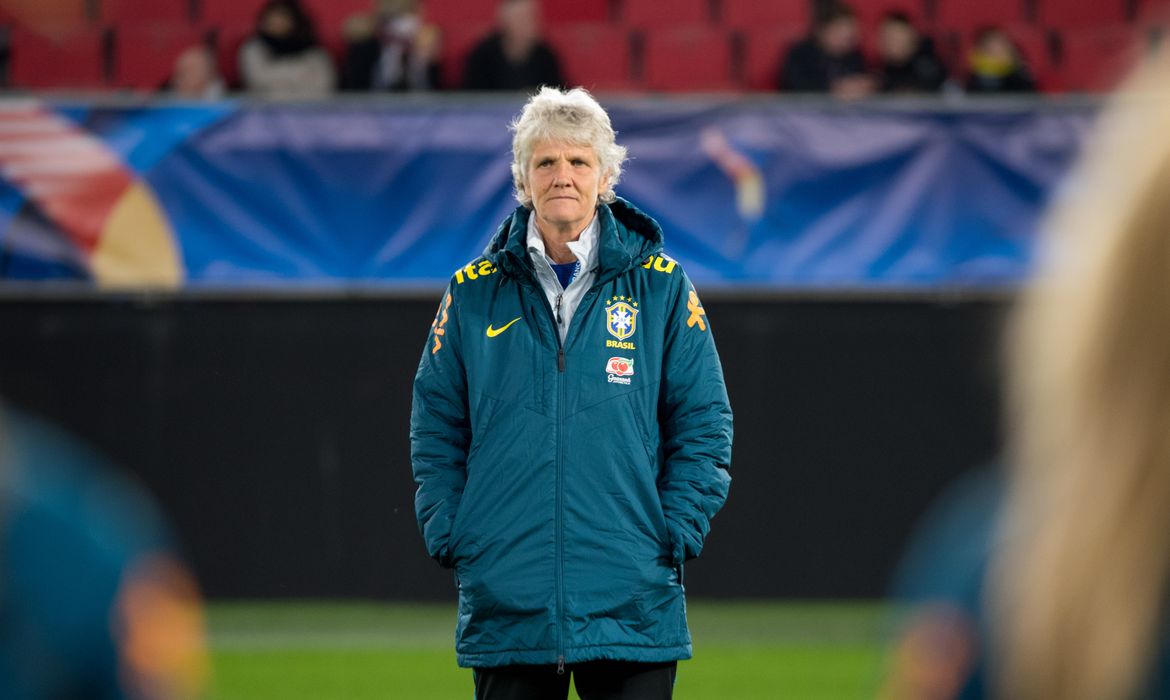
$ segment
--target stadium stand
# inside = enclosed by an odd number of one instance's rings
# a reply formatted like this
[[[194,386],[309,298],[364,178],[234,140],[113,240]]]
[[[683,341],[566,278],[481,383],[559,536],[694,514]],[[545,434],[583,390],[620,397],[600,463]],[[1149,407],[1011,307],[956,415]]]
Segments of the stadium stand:
[[[424,17],[428,21],[438,25],[446,30],[461,25],[471,26],[495,23],[497,12],[497,2],[481,0],[431,0],[422,4]]]
[[[987,25],[1010,26],[1026,22],[1024,0],[984,0],[978,3],[974,3],[967,0],[938,0],[935,12],[935,28],[941,30],[956,30],[968,35]],[[1072,3],[1080,0],[1065,0]]]
[[[1116,85],[1133,61],[1140,36],[1126,26],[1107,27],[1065,31],[1060,34],[1059,51],[1061,59],[1061,89],[1074,92],[1096,92],[1110,89]]]
[[[1037,20],[1039,24],[1056,30],[1098,28],[1104,26],[1123,25],[1127,18],[1127,0],[1094,0],[1090,2],[1071,2],[1067,0],[1036,0]]]
[[[765,25],[750,29],[746,29],[739,35],[741,50],[740,70],[743,85],[748,89],[764,91],[776,89],[778,73],[782,57],[791,45],[803,37],[807,30],[802,27],[792,25],[769,26]]]
[[[876,32],[883,17],[891,11],[895,11],[905,13],[914,25],[921,30],[929,29],[929,23],[924,0],[909,0],[902,2],[895,0],[862,0],[851,4],[856,13],[863,36],[863,44],[872,44],[870,40]],[[936,0],[940,2],[945,0]]]
[[[248,24],[220,24],[215,29],[215,47],[221,73],[228,85],[234,88],[239,86],[241,81],[239,72],[238,59],[240,48],[252,32],[252,25]]]
[[[125,22],[138,24],[150,22],[164,22],[181,23],[190,21],[192,6],[190,0],[103,0],[98,3],[100,21],[115,26]]]
[[[786,30],[795,27],[802,30],[808,27],[810,19],[810,4],[805,0],[778,0],[771,2],[764,0],[723,0],[721,18],[723,25],[734,29],[747,30],[780,27]]]
[[[676,0],[670,3],[663,3],[658,0],[623,0],[621,17],[625,25],[632,29],[666,31],[678,27],[707,24],[711,19],[711,6],[707,0]]]
[[[168,79],[179,54],[188,47],[204,41],[206,31],[198,27],[182,24],[138,24],[124,23],[115,30],[115,45],[113,54],[114,84],[119,87],[146,90],[158,89]]]
[[[1135,18],[1139,23],[1149,25],[1170,25],[1170,4],[1165,0],[1136,0],[1136,6],[1134,9]]]
[[[572,2],[565,2],[561,0],[544,0],[541,6],[542,16],[546,24],[552,27],[567,23],[595,23],[608,21],[611,17],[611,0],[576,0]]]
[[[263,0],[201,0],[199,17],[201,21],[213,25],[251,26],[255,21],[260,8],[263,3]]]
[[[3,0],[0,4],[0,23],[12,26],[18,25],[25,29],[47,36],[58,36],[79,30],[87,25],[89,18],[86,0],[59,0],[50,3],[43,0]]]
[[[461,86],[465,58],[478,42],[493,30],[494,22],[487,21],[476,24],[458,23],[440,24],[441,34],[441,56],[442,76],[444,85],[451,87]]]
[[[1018,49],[1025,63],[1035,79],[1041,91],[1057,89],[1060,83],[1059,70],[1053,55],[1053,45],[1056,41],[1054,32],[1046,28],[1041,28],[1025,25],[1016,25],[1003,28],[1005,32]],[[965,70],[965,61],[962,66]]]
[[[563,70],[568,80],[592,90],[606,90],[627,91],[633,89],[631,58],[631,39],[627,32],[606,23],[572,23],[550,27],[547,33],[550,45],[556,50],[563,63]]]
[[[316,25],[322,42],[328,45],[337,43],[341,27],[346,19],[356,14],[368,14],[371,10],[371,0],[316,0],[303,3]]]
[[[726,30],[706,25],[691,26],[656,30],[645,37],[644,88],[656,91],[679,91],[686,90],[709,91],[726,91],[736,88],[732,80],[729,36]]]
[[[84,28],[52,37],[17,26],[12,29],[11,40],[12,47],[11,80],[15,86],[33,89],[70,88],[79,89],[98,89],[106,86],[107,51],[110,44],[108,31],[101,28]]]
[[[541,0],[547,36],[558,51],[572,80],[599,90],[649,89],[659,91],[774,90],[776,65],[784,49],[809,28],[810,0],[679,0],[667,4],[652,0]],[[10,83],[17,88],[153,88],[162,80],[182,45],[207,37],[215,48],[228,85],[238,86],[236,59],[240,44],[250,32],[263,0],[58,0],[4,0],[0,7],[0,26],[12,30]],[[853,0],[868,50],[882,15],[891,10],[902,10],[935,41],[958,83],[965,79],[968,49],[975,31],[985,25],[1001,26],[1018,45],[1042,89],[1085,91],[1110,86],[1139,38],[1170,25],[1170,2],[1161,0],[995,0]],[[423,15],[441,28],[444,86],[459,87],[466,52],[494,26],[498,0],[423,0]],[[342,46],[341,27],[347,17],[372,10],[372,0],[304,0],[316,20],[322,43],[340,59]]]

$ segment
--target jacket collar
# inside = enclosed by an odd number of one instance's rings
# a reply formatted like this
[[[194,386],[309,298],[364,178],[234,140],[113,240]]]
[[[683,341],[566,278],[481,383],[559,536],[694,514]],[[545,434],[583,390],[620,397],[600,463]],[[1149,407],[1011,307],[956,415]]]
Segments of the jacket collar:
[[[613,203],[599,205],[597,215],[599,226],[597,249],[597,283],[603,283],[640,264],[652,255],[661,251],[663,244],[663,233],[656,221],[619,196]],[[520,205],[511,215],[502,222],[484,251],[484,255],[501,269],[504,273],[514,277],[533,279],[531,263],[527,254],[527,229],[531,210]]]

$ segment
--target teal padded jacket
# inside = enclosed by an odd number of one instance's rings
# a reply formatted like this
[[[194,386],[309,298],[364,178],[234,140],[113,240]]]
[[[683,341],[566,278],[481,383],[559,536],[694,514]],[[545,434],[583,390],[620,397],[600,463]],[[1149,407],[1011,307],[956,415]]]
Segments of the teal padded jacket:
[[[727,498],[733,419],[709,322],[690,282],[678,264],[662,254],[662,233],[658,224],[624,200],[599,207],[598,274],[572,318],[562,346],[548,300],[536,280],[526,248],[527,209],[521,207],[501,225],[482,257],[456,272],[440,304],[415,378],[411,430],[417,516],[428,552],[443,565],[454,567],[459,591],[457,649],[460,666],[575,663],[605,659],[661,663],[691,657],[682,576],[683,561],[699,556],[712,519]]]

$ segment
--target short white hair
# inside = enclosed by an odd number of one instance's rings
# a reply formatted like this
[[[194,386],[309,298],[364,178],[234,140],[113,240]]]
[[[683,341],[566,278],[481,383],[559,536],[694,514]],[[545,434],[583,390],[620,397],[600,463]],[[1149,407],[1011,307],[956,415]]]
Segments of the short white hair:
[[[575,145],[592,147],[599,161],[601,177],[609,176],[607,189],[599,194],[599,201],[606,203],[614,202],[616,195],[614,188],[620,179],[623,164],[628,150],[616,143],[616,135],[608,115],[598,102],[584,88],[576,88],[566,91],[550,87],[543,87],[531,97],[520,114],[510,125],[513,135],[513,161],[511,167],[516,198],[522,205],[531,208],[532,199],[525,189],[528,165],[537,144],[543,141],[561,141]]]

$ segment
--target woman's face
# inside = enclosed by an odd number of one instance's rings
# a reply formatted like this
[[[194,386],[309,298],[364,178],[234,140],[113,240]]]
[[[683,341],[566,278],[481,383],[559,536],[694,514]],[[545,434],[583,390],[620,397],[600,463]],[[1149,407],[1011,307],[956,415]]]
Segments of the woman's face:
[[[262,32],[270,36],[277,37],[283,37],[288,35],[293,31],[295,22],[293,17],[287,9],[278,6],[272,8],[265,13],[262,19],[260,28]]]
[[[598,156],[591,146],[551,140],[538,142],[529,160],[526,173],[525,192],[531,197],[538,224],[543,232],[578,233],[590,222],[598,202],[599,193],[608,188],[608,177],[603,177]]]

